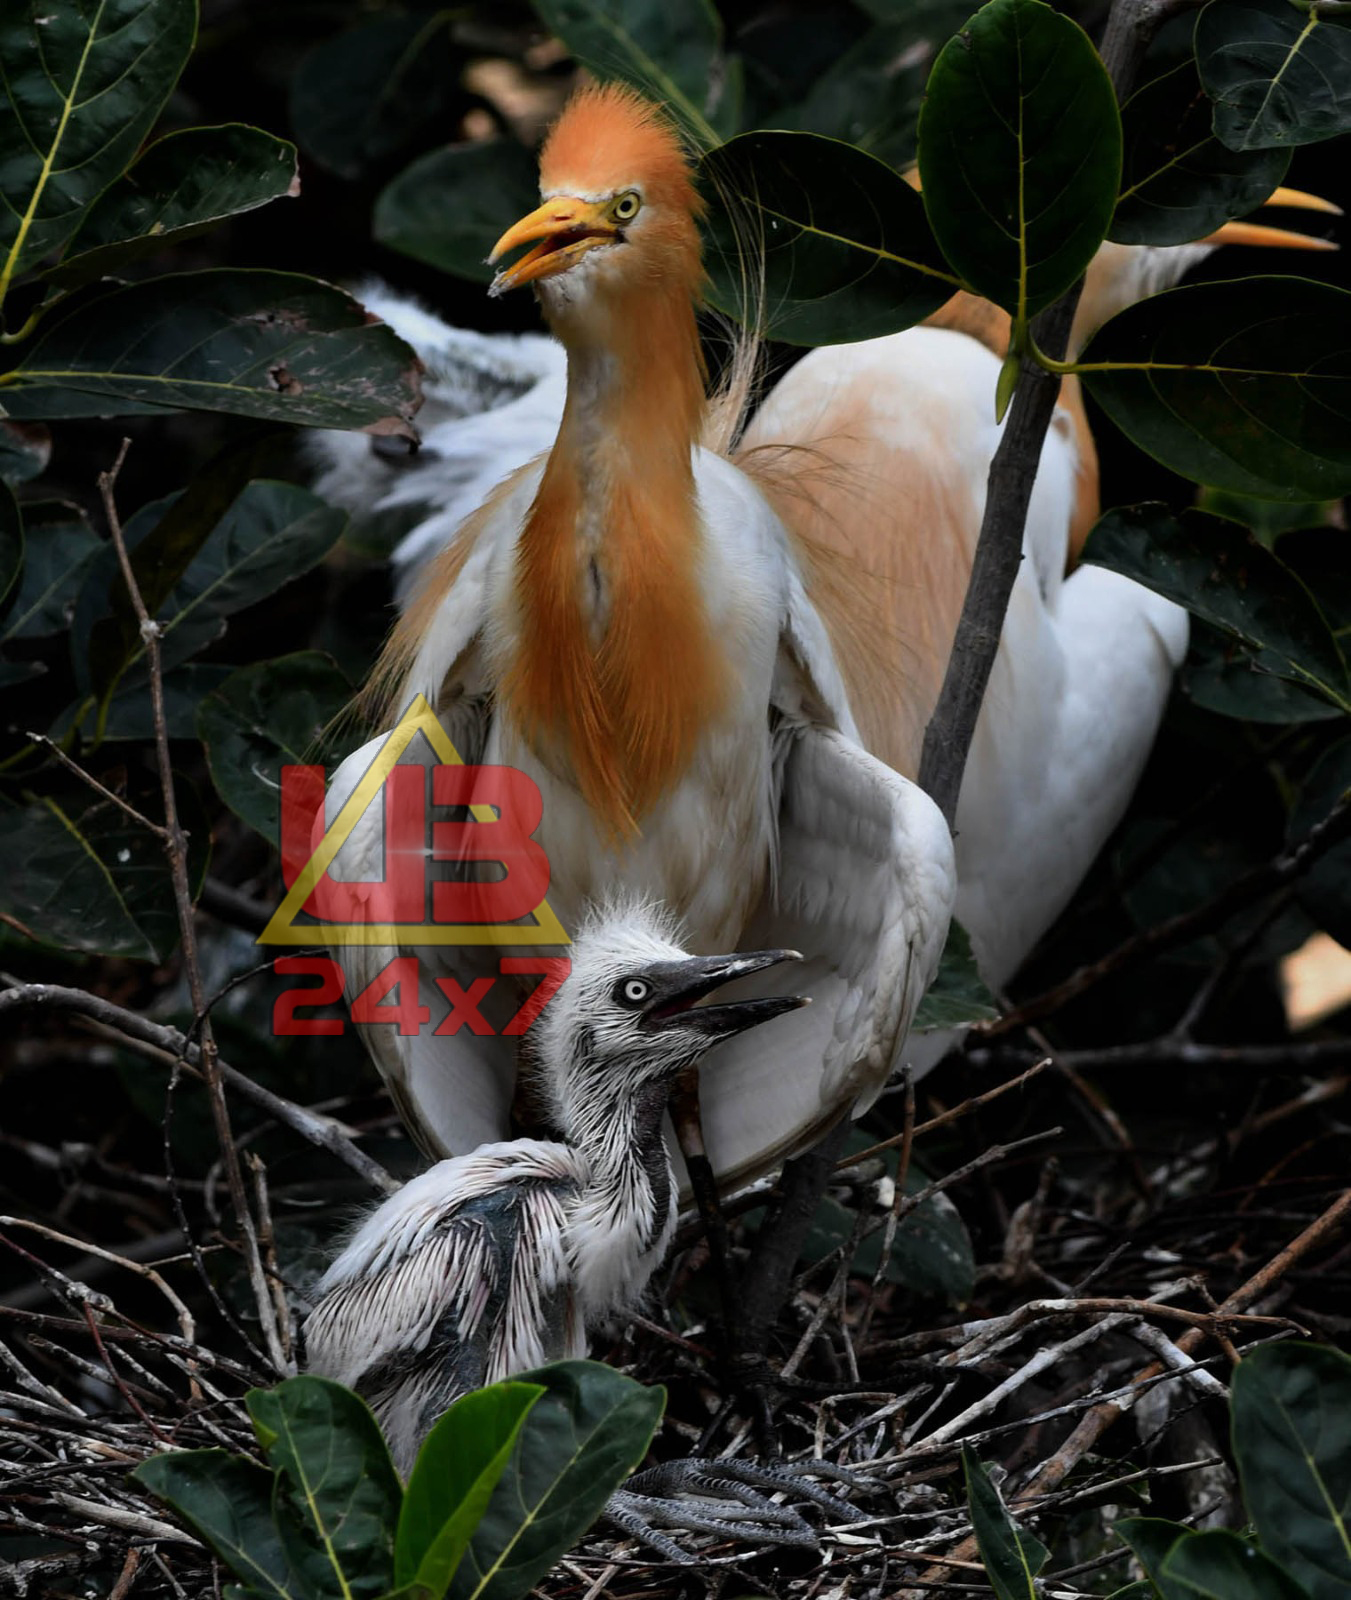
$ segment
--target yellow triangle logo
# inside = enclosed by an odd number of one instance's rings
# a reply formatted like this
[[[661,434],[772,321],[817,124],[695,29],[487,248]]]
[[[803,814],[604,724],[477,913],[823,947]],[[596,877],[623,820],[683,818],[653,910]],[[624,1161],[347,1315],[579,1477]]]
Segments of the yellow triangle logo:
[[[401,756],[418,735],[425,737],[440,765],[463,766],[461,758],[425,697],[419,694],[410,704],[296,878],[256,943],[312,947],[318,940],[330,945],[450,945],[561,946],[572,942],[544,898],[532,912],[533,921],[491,924],[300,923],[296,920],[362,816],[379,795]],[[489,804],[470,807],[475,822],[493,823],[497,816]]]

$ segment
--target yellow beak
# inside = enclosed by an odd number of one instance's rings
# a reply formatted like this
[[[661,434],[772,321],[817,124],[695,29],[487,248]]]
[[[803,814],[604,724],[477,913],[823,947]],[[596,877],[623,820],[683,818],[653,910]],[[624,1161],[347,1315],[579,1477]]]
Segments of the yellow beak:
[[[505,253],[532,242],[536,247],[496,275],[488,291],[494,297],[526,283],[562,273],[572,266],[587,250],[617,238],[621,230],[605,216],[608,202],[593,202],[570,196],[555,196],[508,229],[497,242],[487,260],[494,265]]]
[[[1336,250],[1340,246],[1334,241],[1251,222],[1238,221],[1225,224],[1201,242],[1216,245],[1238,244],[1259,247],[1278,247],[1318,251]],[[1312,211],[1338,216],[1342,214],[1341,208],[1323,198],[1298,190],[1282,187],[1274,190],[1264,205]]]

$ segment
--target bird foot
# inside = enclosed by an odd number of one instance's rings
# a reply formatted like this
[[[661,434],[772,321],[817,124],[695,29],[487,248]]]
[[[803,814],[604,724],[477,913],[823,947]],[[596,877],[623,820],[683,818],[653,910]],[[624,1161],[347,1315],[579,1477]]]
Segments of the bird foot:
[[[656,1525],[710,1534],[747,1543],[816,1547],[819,1535],[794,1505],[774,1502],[765,1492],[778,1493],[822,1507],[835,1522],[869,1521],[867,1514],[812,1480],[823,1476],[855,1490],[876,1490],[876,1482],[830,1462],[816,1460],[770,1465],[741,1460],[691,1458],[661,1464],[634,1475],[608,1502],[605,1516],[621,1529],[660,1552],[668,1560],[686,1564],[699,1559],[659,1532]]]

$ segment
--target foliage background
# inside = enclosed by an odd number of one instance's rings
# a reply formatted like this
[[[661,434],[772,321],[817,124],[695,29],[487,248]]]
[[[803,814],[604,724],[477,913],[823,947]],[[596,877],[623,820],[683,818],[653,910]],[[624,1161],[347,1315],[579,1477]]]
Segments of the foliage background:
[[[1318,929],[1351,939],[1346,846],[1322,863],[1314,893],[1282,887],[1215,931],[1102,981],[1041,1024],[1060,1062],[1025,1091],[952,1126],[920,1151],[930,1170],[949,1171],[1000,1139],[1063,1124],[1060,1138],[983,1172],[956,1194],[969,1242],[955,1280],[916,1244],[905,1260],[912,1284],[885,1287],[886,1326],[898,1330],[998,1299],[1004,1280],[971,1267],[1001,1261],[1022,1204],[1041,1194],[1040,1227],[1061,1263],[1112,1260],[1109,1276],[1138,1285],[1166,1258],[1170,1272],[1204,1271],[1216,1300],[1326,1205],[1348,1170],[1351,1012],[1336,1012],[1294,1040],[1283,1008],[1277,962]],[[161,130],[244,120],[297,143],[302,191],[138,263],[128,275],[259,264],[356,286],[373,274],[413,292],[452,322],[492,331],[537,327],[528,296],[488,301],[480,283],[450,277],[373,239],[378,197],[417,157],[469,136],[532,143],[575,81],[575,65],[529,6],[495,1],[457,6],[206,0],[197,48],[163,117]],[[223,1238],[219,1163],[205,1099],[191,1082],[167,1095],[168,1067],[131,1054],[99,1030],[32,1014],[0,1044],[0,1207],[164,1268],[195,1300],[204,1339],[232,1340],[223,1311],[251,1324],[235,1256]],[[1072,905],[1017,982],[1011,1000],[1036,994],[1137,931],[1210,899],[1243,872],[1279,857],[1290,835],[1329,808],[1351,771],[1344,719],[1305,720],[1288,691],[1273,713],[1270,680],[1230,679],[1235,717],[1198,705],[1195,687],[1214,651],[1201,629],[1134,807]],[[195,847],[211,846],[197,925],[210,992],[226,991],[213,1010],[224,1057],[283,1094],[342,1116],[376,1158],[398,1173],[416,1164],[354,1037],[277,1040],[270,1029],[273,999],[286,984],[264,969],[251,939],[282,892],[275,851],[227,806],[201,741],[185,735],[173,745]],[[790,125],[850,138],[899,165],[913,153],[907,125],[934,48],[968,12],[943,0],[876,0],[818,5],[752,2],[718,8],[725,39],[744,60],[748,124]],[[251,475],[307,481],[293,434],[231,417],[186,414],[56,424],[49,468],[20,497],[68,502],[103,530],[95,483],[126,433],[133,442],[117,488],[123,517],[248,451]],[[380,551],[349,532],[316,565],[239,611],[195,657],[199,692],[237,668],[301,651],[326,652],[347,685],[359,684],[392,614]],[[135,1010],[186,1026],[191,1014],[171,934],[151,961],[80,952],[75,941],[26,936],[24,839],[13,837],[0,898],[0,966],[17,980],[78,983]],[[302,1288],[363,1189],[343,1168],[236,1104],[238,1144],[266,1161],[283,1276]],[[71,698],[69,630],[9,651],[48,670],[4,690],[4,804],[19,807],[35,792],[77,793],[26,735],[60,727]],[[921,1111],[952,1105],[1040,1055],[1044,1039],[1019,1032],[973,1046],[921,1088]],[[1156,498],[1183,506],[1195,489],[1135,449],[1096,411],[1105,507]],[[1347,1343],[1348,1258],[1344,1249],[1288,1283],[1283,1308],[1328,1342]],[[143,725],[129,737],[75,749],[99,780],[155,808],[152,758]],[[1283,270],[1349,287],[1347,254],[1260,260],[1234,249],[1205,262],[1187,281]],[[1351,206],[1345,140],[1298,149],[1287,181]],[[131,1316],[160,1317],[153,1289],[50,1243],[42,1256],[111,1290]],[[673,1383],[672,1413],[698,1415],[703,1378],[648,1345],[636,1355],[638,1375]],[[0,1251],[2,1306],[28,1314],[52,1309],[31,1258]],[[316,737],[345,694],[344,682],[316,667],[312,700],[293,706],[298,744]],[[1332,539],[1320,597],[1342,638],[1351,624],[1351,565]],[[205,1250],[223,1307],[197,1294],[173,1210],[176,1195]],[[893,1096],[870,1119],[869,1138],[896,1132],[901,1108]],[[708,1286],[685,1271],[681,1314],[700,1316]],[[262,667],[263,686],[294,691],[295,666]],[[822,1214],[823,1244],[850,1227],[848,1208]],[[1256,515],[1268,543],[1305,519]],[[1088,5],[1072,12],[1095,35],[1105,9]],[[15,1560],[43,1548],[33,1533],[9,1546]],[[1156,47],[1165,52],[1193,22],[1184,15]],[[1137,1042],[1148,1048],[1116,1061],[1101,1052]],[[1231,1051],[1189,1063],[1193,1044]],[[1344,527],[1343,508],[1306,515]],[[771,371],[795,358],[784,346],[771,351]],[[76,610],[74,644],[93,618]]]

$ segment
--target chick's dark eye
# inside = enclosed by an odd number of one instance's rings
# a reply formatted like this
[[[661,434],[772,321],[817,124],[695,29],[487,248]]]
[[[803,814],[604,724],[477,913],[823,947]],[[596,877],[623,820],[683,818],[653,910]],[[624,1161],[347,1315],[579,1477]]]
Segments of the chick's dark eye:
[[[641,1005],[651,994],[651,986],[645,981],[634,977],[621,982],[617,987],[616,997],[621,1003],[631,1006]]]
[[[632,190],[619,196],[614,202],[611,209],[611,213],[614,219],[619,222],[630,222],[638,213],[641,206],[641,201],[637,193]]]

